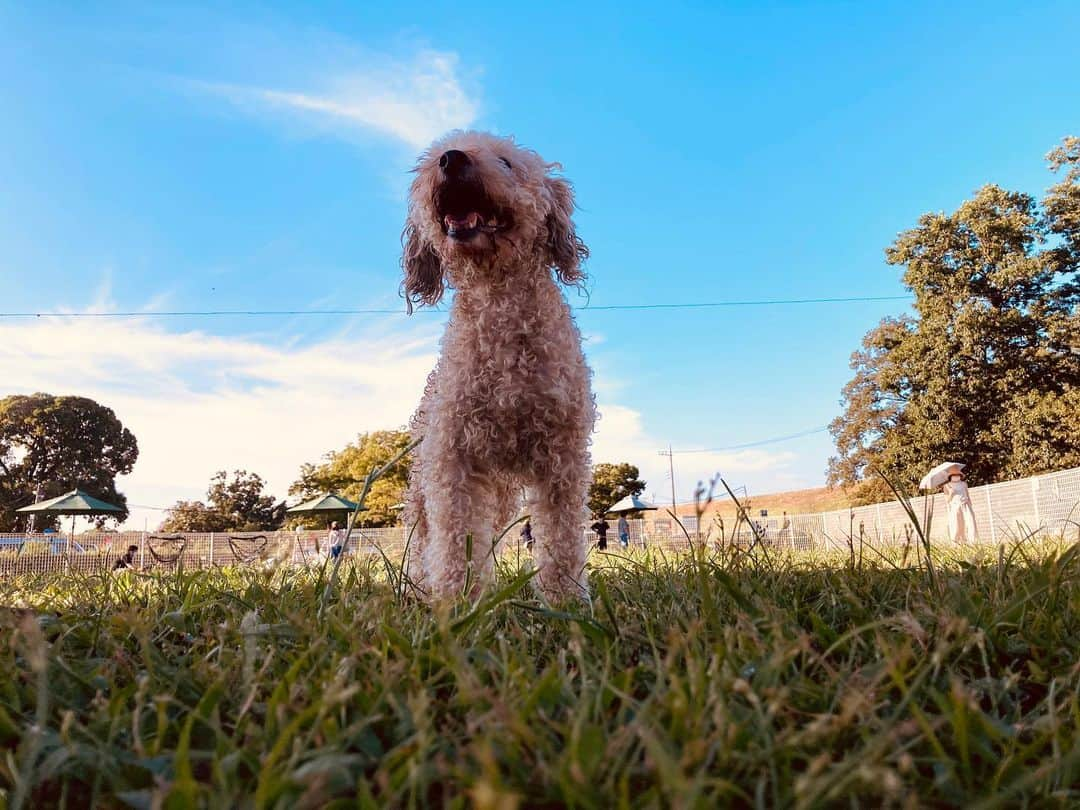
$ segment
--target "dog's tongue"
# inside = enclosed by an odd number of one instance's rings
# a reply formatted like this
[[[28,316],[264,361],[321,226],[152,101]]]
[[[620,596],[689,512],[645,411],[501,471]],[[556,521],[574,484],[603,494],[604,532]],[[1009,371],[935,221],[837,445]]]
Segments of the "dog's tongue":
[[[457,217],[449,214],[444,217],[444,221],[448,229],[453,230],[476,228],[479,223],[480,218],[478,213],[471,212],[463,217]]]

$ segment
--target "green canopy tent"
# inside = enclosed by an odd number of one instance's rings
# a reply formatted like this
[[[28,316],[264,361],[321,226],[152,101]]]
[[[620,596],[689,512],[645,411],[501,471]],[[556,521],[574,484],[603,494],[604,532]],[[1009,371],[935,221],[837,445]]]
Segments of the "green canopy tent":
[[[607,514],[616,514],[643,511],[654,511],[658,509],[656,506],[646,502],[633,495],[629,495],[604,511]]]
[[[657,506],[642,500],[635,495],[628,495],[606,510],[605,514],[615,514],[624,515],[646,511],[654,511],[659,510]],[[641,540],[644,544],[644,535]]]
[[[339,516],[347,524],[349,515],[357,509],[358,504],[332,493],[325,493],[286,510],[286,514],[301,515],[322,515],[328,518],[333,515]],[[305,555],[298,536],[297,542],[301,555]],[[316,539],[316,552],[320,548]]]
[[[72,515],[72,524],[67,551],[70,556],[74,535],[75,517],[124,513],[124,509],[96,498],[79,489],[74,489],[66,494],[17,509],[17,513],[61,516]]]
[[[316,497],[285,510],[287,514],[306,514],[327,515],[336,514],[345,517],[350,513],[356,510],[357,504],[336,494],[328,493]]]

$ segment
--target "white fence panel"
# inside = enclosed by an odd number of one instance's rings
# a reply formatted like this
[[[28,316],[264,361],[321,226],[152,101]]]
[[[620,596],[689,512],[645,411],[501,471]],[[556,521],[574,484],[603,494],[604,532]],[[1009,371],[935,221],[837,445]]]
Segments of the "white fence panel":
[[[78,535],[13,533],[0,535],[0,577],[55,570],[98,572],[114,570],[121,558],[132,548],[132,566],[139,570],[170,570],[241,565],[302,565],[323,562],[330,549],[325,531],[189,533],[137,532],[86,532]],[[1080,541],[1080,467],[1030,478],[970,488],[980,541],[1000,543],[1044,534]],[[896,501],[830,512],[788,515],[758,522],[758,530],[768,544],[780,549],[847,549],[849,544],[898,545],[914,535],[914,526],[903,506]],[[706,518],[698,528],[688,521],[686,534],[673,520],[652,529],[642,520],[630,520],[630,547],[678,551],[688,549],[688,541],[716,543],[720,538],[720,520]],[[395,562],[403,560],[408,536],[404,528],[354,528],[347,554],[362,557],[386,557]],[[947,537],[947,512],[943,494],[913,498],[910,504],[920,524],[929,527],[930,537],[939,542]],[[724,541],[748,545],[754,534],[745,522],[733,539],[731,524],[724,528]],[[513,528],[503,542],[502,551],[521,551],[520,535]],[[618,550],[616,521],[609,521],[608,550]],[[583,527],[586,542],[595,546],[596,535]]]

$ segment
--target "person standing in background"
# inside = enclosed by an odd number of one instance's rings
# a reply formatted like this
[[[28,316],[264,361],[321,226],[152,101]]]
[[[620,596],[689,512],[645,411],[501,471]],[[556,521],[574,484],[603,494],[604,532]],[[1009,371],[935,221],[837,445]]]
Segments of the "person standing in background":
[[[342,552],[344,541],[344,532],[339,529],[338,523],[335,521],[330,524],[328,532],[329,555],[331,559],[338,557]]]
[[[600,550],[606,550],[607,546],[606,534],[608,529],[606,521],[601,517],[589,528],[596,533],[598,539],[597,542],[597,548]]]
[[[949,535],[952,542],[960,544],[977,541],[977,529],[973,507],[964,474],[958,470],[949,475],[948,481],[942,486],[942,491],[946,496],[947,502]]]

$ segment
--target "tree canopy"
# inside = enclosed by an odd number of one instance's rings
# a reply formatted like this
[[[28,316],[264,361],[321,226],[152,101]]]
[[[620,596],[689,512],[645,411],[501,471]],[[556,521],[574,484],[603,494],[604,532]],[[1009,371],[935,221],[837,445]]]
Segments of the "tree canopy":
[[[912,486],[933,463],[948,460],[967,463],[969,478],[977,484],[1080,465],[1080,138],[1068,138],[1047,156],[1052,171],[1065,173],[1039,203],[1029,195],[987,184],[954,212],[923,214],[915,228],[902,233],[886,252],[887,263],[904,268],[903,281],[914,295],[914,314],[886,319],[864,337],[861,350],[852,354],[853,379],[843,388],[844,413],[830,424],[838,453],[829,461],[829,483],[850,488],[856,504],[888,497],[886,485],[873,474],[877,469],[904,487]]]
[[[264,493],[265,483],[259,475],[243,470],[235,470],[231,479],[225,471],[219,471],[212,477],[207,493],[207,501],[178,501],[169,511],[159,530],[171,532],[268,531],[280,528],[285,518],[285,503],[277,501],[272,495]]]
[[[321,464],[305,464],[301,467],[300,476],[289,489],[289,494],[305,499],[324,493],[334,493],[353,500],[359,499],[365,478],[372,470],[385,464],[409,445],[411,441],[410,434],[404,430],[382,430],[359,434],[356,440],[341,450],[328,453]],[[372,485],[365,502],[365,509],[359,518],[367,526],[390,526],[399,523],[400,506],[405,496],[410,459],[408,454]]]
[[[122,521],[128,514],[126,497],[116,489],[116,477],[131,472],[139,453],[136,438],[120,421],[112,410],[88,398],[37,393],[32,395],[14,395],[0,399],[0,531],[10,531],[25,527],[26,519],[13,511],[38,500],[55,497],[75,488],[81,488],[93,496],[123,508],[123,512],[97,518],[99,526],[108,520]],[[54,527],[57,519],[38,515],[35,524],[36,529]]]
[[[588,507],[591,515],[599,516],[616,503],[629,495],[637,495],[644,491],[646,484],[640,477],[640,472],[637,466],[625,463],[599,463],[593,466],[593,475],[588,494]]]

